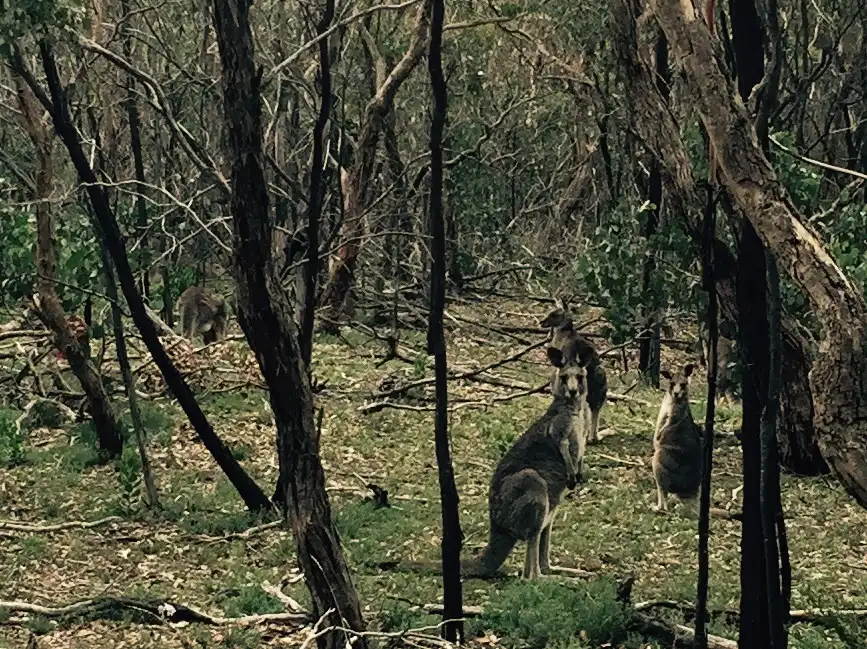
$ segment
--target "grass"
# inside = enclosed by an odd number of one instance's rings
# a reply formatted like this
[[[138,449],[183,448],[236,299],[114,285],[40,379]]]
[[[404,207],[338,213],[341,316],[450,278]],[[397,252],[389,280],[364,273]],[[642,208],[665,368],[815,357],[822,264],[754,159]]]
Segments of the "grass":
[[[282,604],[262,589],[264,584],[290,583],[283,591],[306,606],[311,604],[303,582],[291,580],[296,568],[294,540],[287,529],[272,529],[245,539],[220,537],[262,523],[247,513],[235,492],[174,405],[161,399],[142,402],[153,466],[164,509],[158,516],[143,511],[135,498],[128,498],[134,457],[107,465],[94,465],[92,429],[81,425],[68,430],[34,426],[23,439],[24,460],[0,471],[0,507],[4,517],[44,523],[94,519],[119,512],[124,521],[98,529],[0,536],[0,598],[58,605],[103,594],[166,597],[222,616],[281,611]],[[561,578],[530,585],[514,580],[464,582],[465,603],[485,606],[486,616],[472,622],[471,629],[499,645],[583,649],[609,642],[626,647],[651,646],[628,634],[622,611],[612,598],[613,582],[627,574],[636,574],[633,600],[672,599],[693,601],[696,577],[696,525],[677,511],[665,517],[650,510],[656,496],[649,466],[652,430],[661,393],[639,386],[628,393],[634,400],[608,403],[602,415],[603,440],[588,451],[588,479],[564,500],[554,521],[552,563],[595,571],[608,579],[575,583]],[[401,381],[432,375],[423,361],[375,366],[381,350],[354,333],[347,339],[321,338],[315,347],[315,373],[329,385],[316,404],[324,409],[321,450],[335,521],[370,627],[390,632],[437,623],[421,606],[441,601],[440,577],[378,569],[380,561],[439,558],[440,512],[431,413],[389,409],[362,415],[357,409],[384,380]],[[867,608],[867,568],[864,543],[867,515],[831,479],[783,477],[783,492],[794,576],[793,607]],[[547,396],[535,395],[480,408],[459,407],[449,417],[466,554],[487,541],[487,484],[500,456],[547,404]],[[177,629],[113,621],[72,622],[55,626],[36,617],[30,624],[40,629],[39,647],[233,647],[284,646],[294,632],[284,627],[245,629],[186,627]],[[200,402],[213,426],[248,472],[269,493],[276,478],[274,432],[262,390],[200,393]],[[714,609],[738,608],[739,523],[712,520],[710,606]],[[739,409],[719,402],[712,499],[718,507],[739,508],[740,449],[731,434],[739,425]],[[864,629],[797,624],[792,629],[790,646],[798,649],[864,646]],[[513,353],[519,345],[479,340],[462,333],[451,338],[450,361],[463,369]],[[496,371],[501,378],[535,385],[547,372],[542,350],[522,362]],[[451,401],[487,399],[504,391],[470,383],[450,385]],[[254,367],[251,355],[239,341],[224,346],[233,366]],[[0,625],[0,646],[25,646],[26,629]],[[609,364],[610,391],[625,392],[635,377]],[[365,483],[386,487],[393,507],[375,510]],[[506,571],[516,575],[524,561],[520,546],[507,561]],[[694,415],[702,421],[704,405],[700,388],[694,388]],[[733,638],[733,630],[715,620],[712,631]],[[418,390],[410,403],[423,406],[431,392]],[[663,365],[684,360],[665,349]],[[403,342],[423,348],[423,335]]]

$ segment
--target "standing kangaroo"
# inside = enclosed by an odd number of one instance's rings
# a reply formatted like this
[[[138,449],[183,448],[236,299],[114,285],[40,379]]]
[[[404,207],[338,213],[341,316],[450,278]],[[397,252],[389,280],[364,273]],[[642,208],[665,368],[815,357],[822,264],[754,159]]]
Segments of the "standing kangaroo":
[[[576,356],[566,356],[559,348],[550,347],[547,353],[554,368],[551,380],[553,399],[547,411],[520,436],[498,464],[491,482],[489,494],[489,510],[490,528],[488,545],[472,559],[462,561],[461,571],[464,577],[487,577],[496,574],[518,541],[527,542],[522,578],[535,579],[550,572],[549,554],[551,529],[555,511],[567,488],[574,488],[583,471],[583,457],[585,444],[587,373]],[[403,568],[439,571],[442,566],[432,562],[401,563]]]
[[[587,370],[587,405],[586,414],[588,418],[586,425],[588,444],[598,442],[599,415],[607,397],[607,376],[595,347],[575,330],[572,316],[567,310],[563,302],[558,301],[556,307],[540,322],[540,326],[552,329],[551,347],[560,349],[564,357],[574,357]]]
[[[670,493],[676,494],[693,513],[697,513],[697,501],[701,485],[702,465],[702,432],[693,419],[689,402],[689,381],[694,368],[694,364],[687,364],[680,375],[673,376],[668,370],[660,373],[669,383],[659,411],[653,443],[652,467],[657,488],[657,510],[667,511],[666,496]]]
[[[182,293],[178,300],[177,305],[183,335],[192,340],[194,336],[201,334],[206,345],[221,340],[225,337],[228,317],[226,301],[221,295],[203,287],[191,286]]]

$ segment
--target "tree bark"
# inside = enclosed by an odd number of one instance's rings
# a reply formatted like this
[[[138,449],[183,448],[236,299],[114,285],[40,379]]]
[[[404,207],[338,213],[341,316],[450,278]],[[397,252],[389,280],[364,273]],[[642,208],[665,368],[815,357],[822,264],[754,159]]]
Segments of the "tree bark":
[[[431,277],[428,351],[435,356],[435,381],[436,401],[435,424],[435,443],[441,502],[442,526],[442,539],[441,543],[444,602],[443,618],[447,621],[443,630],[445,639],[451,642],[463,641],[463,610],[460,559],[462,536],[459,518],[459,501],[452,462],[448,426],[448,389],[446,344],[443,323],[444,314],[447,258],[443,201],[443,151],[442,144],[447,112],[447,89],[442,67],[442,34],[444,18],[444,0],[433,0],[431,24],[431,40],[428,60],[433,99],[433,108],[430,139],[431,161],[430,216],[431,248]]]
[[[36,255],[38,297],[37,312],[40,318],[53,333],[55,345],[62,353],[85,393],[98,440],[100,457],[105,460],[119,456],[123,448],[123,427],[114,410],[100,375],[91,361],[88,348],[72,330],[56,290],[56,256],[53,220],[51,210],[51,195],[53,182],[52,139],[42,120],[40,107],[32,90],[20,75],[15,73],[14,77],[22,121],[34,147],[37,167],[35,176],[34,199],[36,203],[37,238]]]
[[[708,335],[707,390],[706,410],[702,443],[702,481],[699,508],[699,548],[698,552],[699,566],[697,585],[694,649],[708,649],[708,612],[707,608],[709,577],[709,527],[715,410],[717,368],[718,308],[713,254],[717,205],[712,188],[708,187],[704,216],[704,231],[702,264],[704,289],[708,292],[707,323]]]
[[[364,225],[365,212],[369,203],[376,152],[384,121],[391,110],[397,92],[421,60],[425,51],[432,0],[425,0],[419,10],[411,44],[393,70],[379,83],[374,96],[366,105],[355,153],[355,160],[346,174],[343,188],[344,198],[344,212],[339,235],[340,243],[332,262],[328,282],[324,288],[321,303],[323,308],[321,329],[334,333],[339,327],[346,299],[354,284],[354,278],[365,230]]]
[[[637,0],[623,0],[614,3],[610,14],[618,57],[627,77],[636,117],[632,122],[637,135],[662,163],[663,182],[668,189],[667,198],[670,213],[680,218],[682,227],[700,250],[701,225],[695,208],[699,203],[694,180],[690,172],[691,162],[681,139],[679,127],[657,91],[652,63],[642,58],[641,52],[650,47],[658,32],[645,19],[637,20],[642,13]],[[801,475],[816,475],[828,471],[817,444],[813,418],[813,395],[809,380],[812,357],[810,346],[795,322],[784,314],[781,326],[783,335],[782,356],[783,389],[781,396],[780,441],[781,459],[785,468]],[[737,264],[733,254],[722,240],[716,239],[714,246],[715,270],[717,277],[717,288],[722,314],[726,319],[736,322],[738,317],[735,283]]]
[[[268,388],[276,425],[281,482],[286,485],[285,510],[295,538],[298,560],[311,594],[314,617],[325,617],[327,626],[344,626],[362,632],[364,624],[359,601],[334,528],[319,451],[319,435],[314,422],[313,396],[287,295],[281,286],[272,253],[272,230],[269,216],[261,118],[261,70],[255,69],[252,34],[247,0],[214,0],[214,21],[222,65],[222,84],[229,157],[232,161],[231,178],[235,260],[240,323],[253,350]],[[342,649],[346,641],[344,634],[335,630],[317,638],[320,648]],[[366,646],[363,636],[356,644]]]
[[[135,201],[136,224],[140,240],[139,245],[141,252],[140,268],[141,276],[141,292],[145,303],[150,304],[150,254],[148,236],[148,218],[146,200],[146,182],[141,140],[141,120],[136,95],[136,79],[131,73],[127,73],[125,103],[130,134],[130,145],[133,156],[137,195]],[[121,0],[122,21],[119,28],[122,41],[124,58],[128,61],[132,61],[132,38],[130,32],[130,13],[128,0]]]
[[[245,471],[216,434],[198,405],[189,387],[168,356],[159,339],[154,323],[149,317],[136,283],[117,221],[106,194],[99,182],[83,150],[78,132],[70,119],[70,111],[65,88],[62,86],[51,46],[43,41],[39,46],[50,95],[46,95],[17,53],[10,62],[14,71],[22,77],[52,118],[55,130],[67,149],[80,180],[84,184],[115,269],[134,322],[166,383],[178,401],[200,439],[219,465],[251,511],[260,512],[271,510],[272,506],[267,497]]]
[[[755,129],[743,103],[736,100],[714,48],[707,28],[675,0],[651,0],[652,14],[667,36],[672,53],[679,59],[694,104],[716,153],[720,181],[733,203],[747,217],[765,246],[772,251],[791,278],[804,290],[823,328],[820,352],[809,375],[814,402],[814,425],[823,456],[844,487],[862,506],[867,507],[867,405],[863,387],[867,378],[867,357],[864,353],[865,331],[867,327],[867,306],[861,293],[825,250],[818,235],[798,212],[757,143]]]
[[[642,290],[645,295],[654,295],[652,302],[649,306],[651,312],[645,319],[645,326],[649,331],[643,332],[639,340],[639,370],[652,386],[659,388],[660,356],[660,317],[658,301],[652,291],[651,284],[656,267],[658,252],[652,248],[651,241],[660,225],[663,194],[661,170],[659,161],[654,154],[650,170],[648,198],[653,207],[647,212],[644,235],[648,249],[642,272]],[[668,48],[664,35],[660,34],[657,40],[655,50],[655,65],[658,90],[664,102],[668,103],[670,78],[668,62]]]

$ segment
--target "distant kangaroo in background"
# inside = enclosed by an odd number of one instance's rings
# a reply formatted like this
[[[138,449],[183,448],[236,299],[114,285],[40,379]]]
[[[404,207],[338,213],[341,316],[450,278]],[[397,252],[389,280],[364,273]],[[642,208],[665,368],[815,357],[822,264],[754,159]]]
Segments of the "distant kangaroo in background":
[[[196,335],[201,334],[205,345],[225,338],[228,321],[228,312],[225,299],[220,295],[204,287],[191,286],[182,293],[177,302],[177,310],[179,314],[182,334],[191,340]]]
[[[547,354],[554,368],[551,381],[553,400],[545,414],[533,423],[518,439],[498,464],[491,482],[489,494],[489,510],[490,528],[488,544],[476,557],[462,561],[461,570],[464,577],[492,577],[500,568],[518,541],[526,542],[527,546],[522,576],[526,579],[534,579],[550,571],[549,555],[551,528],[555,511],[567,487],[574,488],[583,471],[583,457],[585,444],[587,373],[576,356],[565,355],[561,349],[550,347]],[[441,564],[434,562],[412,562],[398,564],[407,569],[441,571]]]
[[[654,454],[651,462],[657,487],[657,509],[667,511],[666,495],[672,492],[683,500],[693,512],[697,512],[697,500],[701,484],[702,464],[702,430],[694,423],[689,402],[689,380],[694,368],[694,364],[687,364],[680,375],[674,376],[666,370],[660,373],[669,383],[658,414],[653,442]]]
[[[681,373],[673,376],[669,371],[662,371],[661,375],[669,382],[659,410],[653,442],[652,468],[657,487],[657,511],[668,511],[666,500],[667,494],[675,494],[681,499],[691,516],[698,517],[703,467],[703,431],[693,420],[689,400],[689,382],[695,366],[690,363],[685,365]],[[721,508],[710,507],[709,515],[716,518],[742,520],[742,515],[738,512],[733,513]]]
[[[561,350],[565,357],[575,357],[581,365],[585,367],[587,372],[587,408],[588,421],[586,426],[588,443],[595,443],[598,439],[599,416],[607,397],[607,375],[595,347],[575,330],[572,316],[563,302],[558,300],[554,309],[540,322],[540,326],[552,329],[553,333],[550,346]]]

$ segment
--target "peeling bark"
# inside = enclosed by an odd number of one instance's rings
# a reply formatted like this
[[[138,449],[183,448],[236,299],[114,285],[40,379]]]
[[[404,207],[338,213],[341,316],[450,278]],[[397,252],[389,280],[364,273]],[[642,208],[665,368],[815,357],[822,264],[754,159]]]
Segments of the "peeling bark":
[[[793,281],[803,289],[823,327],[819,353],[812,366],[810,378],[814,404],[814,425],[823,456],[844,487],[862,506],[867,507],[867,400],[864,386],[867,379],[867,360],[864,353],[867,307],[860,291],[843,272],[824,248],[817,234],[800,215],[758,145],[753,123],[743,103],[737,98],[718,58],[707,27],[690,12],[686,14],[678,0],[650,0],[648,19],[653,17],[666,34],[673,55],[679,61],[696,108],[715,151],[719,180],[733,204],[747,217],[764,244],[775,256]]]
[[[673,115],[656,88],[652,62],[642,58],[642,54],[651,50],[658,30],[645,19],[639,20],[640,10],[637,0],[622,0],[614,3],[610,15],[618,58],[628,80],[635,117],[633,127],[639,138],[660,159],[670,215],[678,219],[698,250],[701,238],[701,227],[698,209],[700,202],[691,169],[691,162],[680,136],[680,131]],[[783,466],[793,472],[806,475],[824,474],[827,468],[817,445],[813,419],[813,395],[808,376],[812,361],[812,352],[807,341],[792,318],[782,314],[782,356],[783,388],[781,395],[780,452]],[[723,241],[717,238],[714,245],[715,272],[722,315],[728,320],[736,322],[738,318],[735,284],[737,265],[735,257]]]

